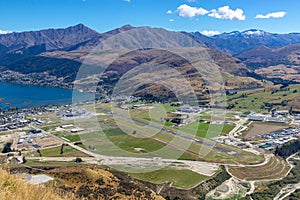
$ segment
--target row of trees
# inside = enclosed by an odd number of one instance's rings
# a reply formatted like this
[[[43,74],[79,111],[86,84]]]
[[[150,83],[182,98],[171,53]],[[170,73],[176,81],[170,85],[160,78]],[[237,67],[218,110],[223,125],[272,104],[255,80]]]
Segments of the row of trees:
[[[295,140],[285,144],[281,146],[276,148],[275,154],[284,158],[286,158],[298,152],[299,150],[300,152],[300,139],[296,140]]]

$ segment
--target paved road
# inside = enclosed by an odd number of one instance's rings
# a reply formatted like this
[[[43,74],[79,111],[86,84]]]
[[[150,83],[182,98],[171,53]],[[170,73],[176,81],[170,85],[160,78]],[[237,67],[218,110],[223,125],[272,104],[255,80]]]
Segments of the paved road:
[[[244,123],[248,120],[247,116],[246,118],[243,118],[239,120],[236,124],[235,128],[234,128],[230,131],[228,135],[230,139],[231,138],[234,138],[234,133],[236,133],[240,128],[241,127],[242,127]]]
[[[292,184],[285,187],[281,189],[279,193],[275,196],[274,200],[282,200],[289,196],[298,189],[300,189],[300,183],[296,183],[298,184]]]
[[[248,195],[252,194],[255,190],[255,183],[266,182],[272,181],[276,181],[280,180],[288,175],[293,168],[294,167],[290,161],[289,160],[294,157],[297,153],[295,153],[287,158],[286,161],[290,166],[290,168],[289,170],[284,177],[277,179],[258,180],[256,181],[248,181],[235,177],[232,173],[231,175],[230,171],[227,169],[231,166],[225,165],[226,170],[230,175],[232,177],[238,180],[245,181],[250,183],[251,187],[250,191],[249,191],[245,194]],[[300,183],[296,183],[298,184],[292,184],[288,185],[280,190],[280,191],[274,198],[274,200],[282,200],[284,199],[294,192],[295,190],[300,189]],[[255,165],[252,166],[260,166],[264,165],[269,162],[270,158],[276,155],[270,154],[265,154],[265,161],[262,163]]]
[[[275,196],[274,200],[282,200],[289,196],[295,191],[298,189],[300,189],[300,182],[296,184],[290,184],[280,190],[280,192]],[[298,159],[294,157],[298,154],[298,152],[294,154],[288,157],[286,160],[290,166],[291,167],[287,174],[287,176],[294,167],[295,167],[291,161],[289,160],[293,158],[294,159]]]

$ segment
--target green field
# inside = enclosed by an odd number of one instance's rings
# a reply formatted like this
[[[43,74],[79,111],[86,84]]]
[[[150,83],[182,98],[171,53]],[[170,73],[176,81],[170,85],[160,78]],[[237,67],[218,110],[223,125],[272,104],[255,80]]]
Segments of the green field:
[[[163,131],[161,131],[152,136],[152,130],[157,131],[152,128],[144,130],[138,128],[134,128],[129,124],[127,119],[120,118],[119,123],[126,129],[126,133],[121,130],[114,121],[114,117],[110,114],[105,113],[104,115],[98,115],[97,118],[104,132],[97,130],[78,135],[73,135],[68,132],[62,131],[58,132],[54,132],[54,135],[65,138],[73,142],[82,141],[84,145],[80,145],[88,150],[96,152],[100,154],[112,156],[128,156],[128,152],[133,156],[141,157],[154,156],[160,157],[161,154],[157,154],[155,153],[163,148],[167,152],[162,158],[177,158],[191,160],[198,160],[225,163],[242,163],[246,164],[253,163],[257,163],[261,162],[263,158],[230,146],[218,144],[217,145],[241,154],[244,156],[238,157],[213,149],[209,154],[204,157],[199,156],[199,152],[201,148],[201,144],[193,142],[188,146],[181,145],[184,143],[190,143],[186,140],[180,139],[170,146],[166,146],[166,144],[170,144],[170,141],[174,140],[174,135]],[[165,128],[173,131],[178,131],[182,134],[190,135],[198,129],[196,137],[201,140],[204,136],[212,137],[216,136],[221,132],[224,134],[228,134],[234,126],[226,124],[211,124],[203,122],[194,122],[192,123],[180,128],[181,130],[171,126],[171,124],[165,125]],[[150,112],[156,112],[155,109],[151,111],[151,107],[161,107],[157,110],[166,109],[168,113],[169,111],[173,111],[177,108],[169,105],[171,104],[153,104],[147,109],[137,109],[129,110],[132,117],[147,123],[150,116],[153,117]],[[42,152],[44,156],[60,156],[60,148],[52,150],[44,150],[47,152]],[[85,120],[80,120],[81,127],[87,130],[90,126],[88,118]],[[159,116],[154,114],[153,124],[162,125]],[[63,156],[75,156],[79,154],[74,150],[69,152],[67,150]],[[98,104],[97,106],[110,110],[112,105],[110,104]],[[114,108],[114,112],[127,112],[129,111],[117,108]],[[239,113],[234,112],[229,112],[231,118]],[[211,114],[209,110],[202,114]],[[145,138],[142,136],[147,136],[147,130],[150,136]],[[135,130],[137,134],[132,134]],[[206,134],[209,129],[209,135]],[[137,125],[141,126],[138,122]],[[223,112],[221,109],[219,112]]]
[[[77,134],[73,134],[61,132],[56,132],[52,134],[63,139],[64,138],[68,139],[70,142],[76,142],[81,140],[79,135]]]
[[[64,146],[64,153],[62,154],[60,154],[61,150],[61,146],[56,147],[50,148],[40,150],[43,157],[87,157],[89,156],[69,146]],[[36,153],[34,153],[35,156],[40,156]]]
[[[192,160],[197,160],[214,162],[227,163],[238,164],[236,163],[248,164],[250,163],[255,164],[259,163],[263,161],[263,157],[252,154],[233,147],[228,146],[219,144],[217,145],[233,151],[234,151],[243,155],[244,156],[238,157],[213,149],[204,157],[200,157],[198,156],[201,149],[201,145],[195,142],[191,143],[188,148],[188,152],[182,154],[182,151],[186,151],[184,149],[180,150],[174,147],[165,147],[165,144],[157,141],[150,138],[139,138],[132,135],[125,134],[124,132],[119,129],[113,129],[111,130],[105,130],[106,134],[101,133],[87,134],[82,135],[82,138],[87,140],[88,142],[84,144],[87,149],[89,149],[89,146],[96,148],[98,153],[105,155],[116,156],[129,156],[120,151],[120,148],[127,152],[134,153],[133,155],[137,157],[146,157],[150,155],[154,156],[154,157],[173,158],[177,159],[179,154],[179,159]],[[154,137],[164,141],[168,141],[172,140],[173,136],[164,132],[160,132]],[[101,136],[106,137],[112,142],[112,144],[107,141],[103,139],[97,140],[92,138]],[[157,156],[157,151],[161,149],[161,148],[165,148],[163,155],[159,154]],[[178,148],[182,145],[178,144]],[[152,154],[151,152],[156,152]]]
[[[88,150],[96,152],[100,154],[112,156],[128,156],[129,152],[131,156],[142,157],[158,157],[179,159],[207,161],[225,163],[241,163],[245,164],[261,162],[263,158],[230,146],[218,144],[217,145],[244,155],[240,157],[233,156],[227,153],[218,151],[214,149],[204,157],[198,156],[201,149],[201,144],[189,141],[179,137],[169,146],[165,146],[176,138],[172,134],[162,131],[152,135],[153,131],[157,132],[157,129],[149,128],[144,130],[139,128],[144,126],[137,123],[138,126],[133,128],[129,123],[127,119],[120,118],[119,123],[122,123],[123,132],[114,121],[114,117],[110,114],[105,113],[104,115],[98,115],[97,118],[101,127],[104,132],[96,130],[88,133],[80,134],[80,138],[77,134],[73,135],[66,131],[54,132],[53,134],[59,137],[63,137],[73,142],[81,141],[84,143],[81,146]],[[226,124],[213,124],[202,122],[194,122],[178,129],[169,125],[164,128],[174,131],[178,131],[182,134],[190,135],[197,130],[197,138],[201,140],[204,137],[213,137],[219,135],[219,133],[228,134],[234,126]],[[161,126],[160,115],[154,114],[162,110],[173,111],[177,108],[169,105],[171,104],[154,104],[144,109],[135,109],[129,110],[131,117],[144,122],[150,122],[146,119],[154,116],[153,123]],[[60,147],[52,149],[46,149],[42,151],[43,156],[60,156]],[[89,119],[82,119],[79,126],[87,130],[92,126],[89,123]],[[76,156],[80,154],[74,150],[66,150],[64,156]],[[99,106],[110,110],[112,105],[110,104],[97,104]],[[129,111],[114,107],[114,112],[124,113]],[[229,112],[230,117],[237,115],[237,112]],[[212,113],[209,110],[202,114],[208,115]],[[159,152],[164,149],[164,156]],[[158,107],[158,110],[150,110],[154,108]],[[188,147],[182,144],[188,144]],[[222,110],[217,112],[223,112]],[[209,134],[207,134],[209,129]]]
[[[131,174],[132,177],[151,182],[157,184],[159,184],[167,182],[172,182],[172,186],[184,189],[188,189],[198,184],[202,181],[206,180],[208,177],[189,170],[186,170],[182,169],[182,170],[171,168],[166,168],[164,169],[163,169],[146,173],[141,173]]]
[[[111,129],[113,130],[108,130],[104,131],[104,132],[110,141],[112,142],[118,147],[124,150],[129,152],[141,154],[145,153],[149,153],[157,151],[163,148],[167,148],[167,150],[170,154],[170,158],[174,155],[178,154],[179,151],[170,147],[166,147],[166,145],[165,144],[154,140],[150,138],[141,138],[132,136],[125,133],[122,130],[118,129]],[[180,159],[191,160],[196,160],[199,159],[195,156],[191,155],[187,153],[183,153],[180,157]],[[160,137],[156,137],[154,138],[158,138]],[[163,138],[166,139],[166,137]]]
[[[120,118],[119,122],[126,130],[126,134],[116,128],[104,130],[105,134],[102,133],[102,136],[106,137],[117,146],[117,148],[110,146],[105,140],[95,141],[90,141],[90,146],[101,146],[98,153],[106,155],[117,155],[121,156],[118,147],[126,151],[133,153],[138,156],[143,156],[143,152],[154,152],[168,144],[174,139],[174,135],[163,131],[156,133],[155,135],[148,138],[141,138],[138,136],[143,135],[147,136],[147,131],[151,134],[152,129],[144,131],[138,128],[134,128],[127,123],[128,119]],[[203,158],[195,157],[195,155],[198,155],[202,145],[194,142],[190,146],[179,149],[176,147],[183,147],[182,143],[188,142],[186,140],[180,139],[180,141],[170,149],[170,157],[165,158],[172,158],[173,152],[184,151],[187,147],[188,153],[181,156],[181,159],[194,159],[214,162],[227,163],[241,163],[245,164],[250,163],[257,163],[262,162],[263,158],[237,148],[231,147],[226,145],[216,144],[218,145],[244,155],[240,157],[231,155],[227,153],[218,151],[214,149],[207,155]],[[195,122],[178,129],[174,127],[165,126],[165,128],[174,131],[178,131],[182,134],[191,135],[198,129],[197,134],[197,138],[201,140],[204,137],[214,137],[218,135],[222,132],[222,134],[228,134],[234,127],[233,125],[225,124],[213,124],[202,122]],[[129,110],[132,118],[146,122],[150,122],[144,118],[149,117],[148,110],[140,109]],[[104,119],[107,118],[106,123],[108,126],[117,127],[111,116],[112,115],[107,114],[102,118],[100,123],[104,123]],[[128,111],[116,108],[113,112],[123,113]],[[230,112],[230,117],[242,114],[235,112]],[[154,118],[153,122],[161,126],[161,122],[156,122]],[[98,137],[96,132],[94,136],[87,136],[89,141],[89,137]],[[132,135],[133,131],[137,131],[137,135]],[[109,108],[109,106],[105,103],[105,108]],[[204,114],[210,114],[209,110]],[[99,107],[104,107],[101,103]],[[142,149],[137,151],[137,147]],[[206,134],[209,129],[209,133],[207,136]],[[222,110],[218,111],[222,113]],[[164,141],[160,142],[156,140]]]
[[[32,160],[28,159],[25,164],[26,166],[41,167],[50,167],[50,166],[54,167],[75,166],[81,165],[85,165],[84,161],[83,163],[76,163],[74,159],[74,162],[60,161],[46,161]]]
[[[300,89],[300,85],[291,85],[287,87],[280,89],[278,85],[271,88],[260,89],[247,91],[241,91],[234,95],[227,96],[227,105],[232,104],[236,106],[232,110],[256,111],[261,112],[267,112],[269,107],[264,105],[265,101],[266,103],[275,104],[272,108],[281,109],[288,109],[292,106],[293,108],[300,109],[299,105]],[[225,102],[222,102],[220,98],[213,99],[219,106],[225,105]]]
[[[129,135],[125,133],[120,129],[111,129],[113,130],[108,130],[104,131],[104,132],[109,139],[110,140],[116,145],[124,150],[136,153],[138,152],[133,148],[143,148],[145,153],[147,152],[151,152],[155,151],[164,147],[164,145],[160,143],[154,141],[150,139],[134,137]]]
[[[225,124],[216,124],[200,122],[194,122],[192,123],[187,125],[183,127],[180,127],[180,131],[181,131],[188,134],[193,134],[193,135],[197,132],[196,136],[201,137],[205,137],[210,138],[215,137],[221,134],[227,135],[234,127],[233,125]],[[147,123],[150,123],[150,121],[159,125],[161,125],[161,115],[159,114],[156,115],[155,113],[151,116],[152,118],[151,119],[147,110],[133,109],[129,111],[131,117]],[[112,127],[116,127],[115,123],[112,118],[111,119],[108,114],[108,116],[104,116],[109,119],[106,119],[106,123],[104,124],[102,119],[100,120],[101,126],[101,128],[103,123],[104,127],[110,126]],[[155,105],[151,106],[159,109],[159,107],[163,107],[165,109],[169,112],[171,111],[175,111],[177,107],[170,106],[170,104],[163,104],[159,106],[160,105],[153,104]],[[164,122],[164,126],[169,129],[172,130],[179,130],[176,128],[171,128],[174,124],[170,122]],[[121,109],[119,109],[115,108],[115,111],[122,113],[128,112]],[[228,112],[231,117],[235,115],[233,113]],[[137,124],[142,127],[143,125]],[[217,114],[219,113],[215,113],[213,114]]]
[[[219,124],[201,123],[194,122],[192,123],[187,125],[179,129],[182,131],[191,134],[196,134],[195,133],[197,129],[197,133],[196,135],[199,137],[205,137],[210,138],[218,136],[221,134],[228,134],[234,127],[234,126],[226,124]]]

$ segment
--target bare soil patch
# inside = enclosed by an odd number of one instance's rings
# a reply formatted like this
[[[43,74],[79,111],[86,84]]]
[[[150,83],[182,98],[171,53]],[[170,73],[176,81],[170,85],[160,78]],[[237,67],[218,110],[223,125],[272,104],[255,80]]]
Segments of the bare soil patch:
[[[252,125],[251,123],[250,130],[246,133],[245,138],[246,139],[250,139],[255,138],[262,135],[267,134],[271,132],[286,128],[286,126],[280,125],[267,124],[253,123]]]

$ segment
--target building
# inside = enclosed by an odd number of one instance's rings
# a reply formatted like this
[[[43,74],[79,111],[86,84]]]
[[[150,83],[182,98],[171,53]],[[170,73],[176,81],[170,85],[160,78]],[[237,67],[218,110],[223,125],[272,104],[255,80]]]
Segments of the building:
[[[59,127],[66,129],[64,128],[71,128],[75,126],[72,124],[67,124],[69,125],[63,125]]]
[[[36,129],[28,131],[29,134],[37,134],[42,133],[42,130],[38,129]]]
[[[84,131],[84,129],[82,128],[73,128],[75,129],[71,129],[71,133],[76,133]]]
[[[284,118],[274,117],[269,117],[264,120],[267,122],[282,123],[286,123],[285,119]]]
[[[264,121],[266,117],[265,115],[261,115],[257,114],[255,115],[251,115],[249,116],[249,120],[254,121]]]
[[[276,113],[274,114],[281,115],[285,116],[289,114],[289,111],[287,110],[279,110],[274,112]]]
[[[18,140],[18,144],[23,144],[23,143],[25,139],[23,138],[21,138]]]

